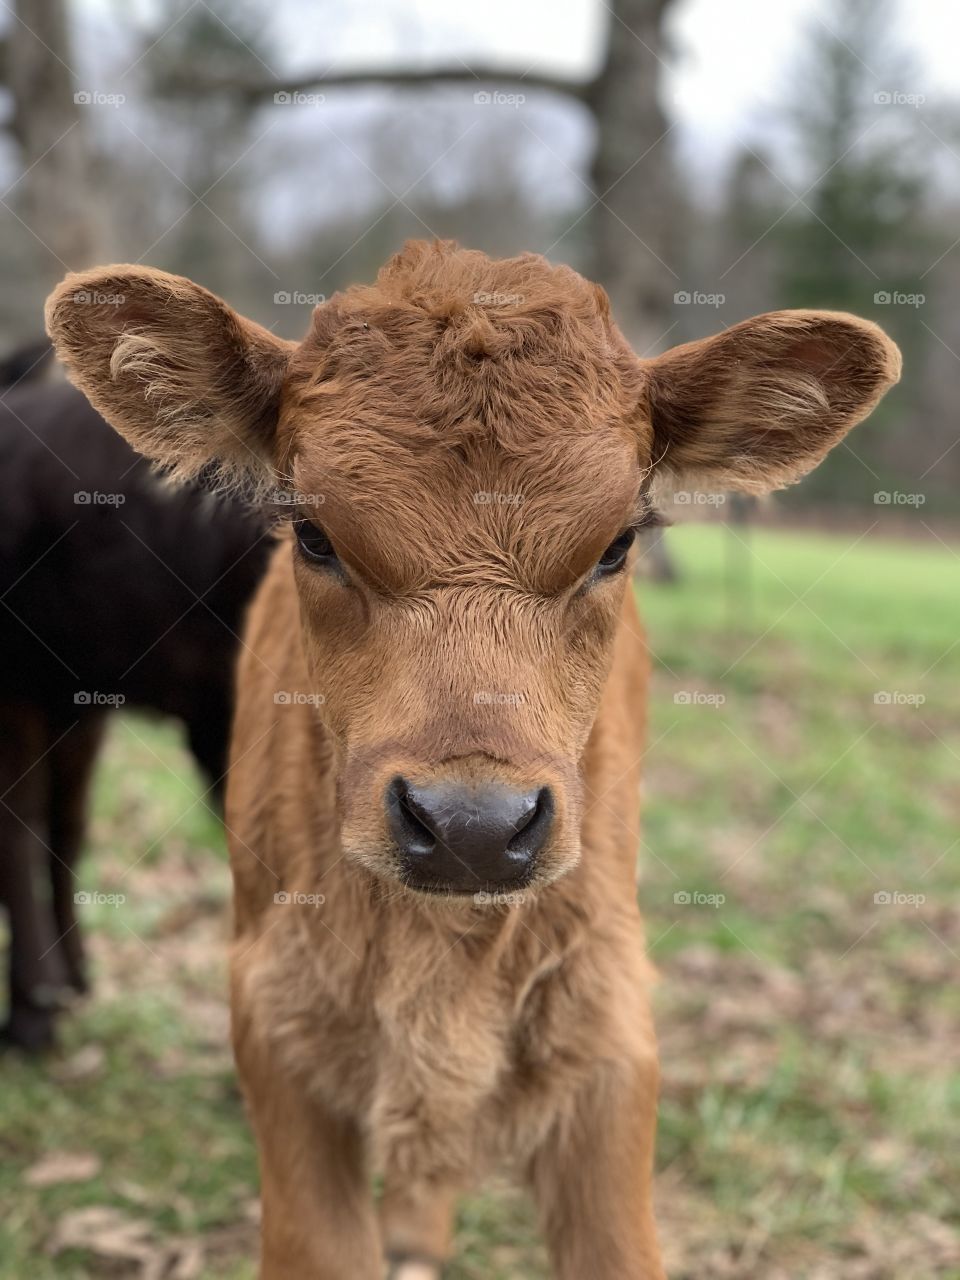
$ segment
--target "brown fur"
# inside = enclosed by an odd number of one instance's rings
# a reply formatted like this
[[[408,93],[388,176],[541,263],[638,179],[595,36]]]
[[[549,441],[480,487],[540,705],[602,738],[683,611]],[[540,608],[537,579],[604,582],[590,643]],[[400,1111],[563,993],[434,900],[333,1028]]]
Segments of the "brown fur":
[[[375,1280],[383,1251],[422,1262],[447,1256],[454,1197],[495,1165],[508,1164],[534,1188],[557,1277],[647,1280],[662,1276],[650,1199],[658,1068],[634,878],[646,652],[624,576],[593,582],[589,571],[616,534],[647,508],[649,488],[663,470],[704,472],[714,485],[766,489],[798,478],[869,409],[898,374],[898,352],[873,324],[833,313],[774,313],[648,362],[633,357],[611,320],[603,291],[533,255],[500,262],[444,244],[410,245],[368,287],[352,289],[323,305],[299,348],[273,340],[193,284],[139,268],[108,268],[68,278],[48,304],[49,330],[78,383],[120,431],[163,465],[188,473],[216,459],[305,494],[340,556],[345,582],[282,545],[250,614],[227,800],[236,901],[232,978],[235,1050],[259,1145],[264,1201],[263,1280]],[[471,778],[553,788],[558,816],[533,881],[516,903],[423,896],[404,886],[384,822],[383,789],[398,772],[414,778]],[[111,289],[127,297],[124,306],[76,306],[73,294]],[[385,1175],[379,1227],[368,1191],[371,1168]],[[321,906],[275,903],[276,892],[324,895]]]

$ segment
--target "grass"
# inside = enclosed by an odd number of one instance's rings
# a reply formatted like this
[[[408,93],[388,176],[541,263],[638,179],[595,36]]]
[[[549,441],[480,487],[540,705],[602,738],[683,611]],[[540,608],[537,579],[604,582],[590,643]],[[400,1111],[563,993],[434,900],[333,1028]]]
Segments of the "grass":
[[[743,537],[715,526],[688,526],[669,535],[683,575],[679,585],[638,587],[654,660],[640,891],[652,953],[663,975],[657,998],[664,1074],[658,1161],[659,1216],[671,1277],[898,1278],[960,1277],[960,1145],[955,1141],[960,1117],[960,856],[958,669],[960,665],[960,565],[947,546],[755,530]],[[123,905],[88,908],[98,992],[65,1026],[63,1052],[43,1068],[8,1056],[0,1065],[0,1278],[43,1280],[141,1274],[146,1261],[201,1280],[251,1280],[256,1188],[254,1157],[227,1051],[223,991],[228,884],[222,838],[173,726],[127,717],[116,724],[98,780],[91,851],[83,866],[83,887],[126,896]],[[537,1280],[547,1274],[529,1209],[518,1195],[497,1187],[472,1197],[461,1210],[455,1280]],[[31,1186],[40,1157],[64,1151],[96,1155],[99,1166],[80,1181]],[[82,1212],[105,1207],[114,1213],[84,1238]]]

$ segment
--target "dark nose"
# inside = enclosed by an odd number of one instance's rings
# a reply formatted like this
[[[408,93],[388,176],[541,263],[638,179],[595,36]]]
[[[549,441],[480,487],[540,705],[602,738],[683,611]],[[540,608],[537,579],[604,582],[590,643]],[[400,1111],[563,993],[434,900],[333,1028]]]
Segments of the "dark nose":
[[[551,827],[554,801],[548,788],[521,792],[499,784],[470,785],[447,782],[418,787],[398,776],[387,789],[386,802],[389,831],[398,848],[406,880],[417,888],[451,892],[479,892],[520,885],[528,880]]]

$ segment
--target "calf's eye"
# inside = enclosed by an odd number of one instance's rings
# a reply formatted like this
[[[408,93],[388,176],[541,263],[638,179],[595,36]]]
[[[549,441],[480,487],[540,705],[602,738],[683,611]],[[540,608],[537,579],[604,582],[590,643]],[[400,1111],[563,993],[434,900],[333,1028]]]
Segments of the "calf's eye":
[[[323,529],[308,518],[302,518],[294,521],[294,533],[301,553],[308,559],[314,562],[334,565],[338,563],[337,557],[331,542]]]
[[[622,532],[607,548],[598,562],[596,571],[601,577],[618,572],[624,565],[635,538],[635,529],[631,528]]]

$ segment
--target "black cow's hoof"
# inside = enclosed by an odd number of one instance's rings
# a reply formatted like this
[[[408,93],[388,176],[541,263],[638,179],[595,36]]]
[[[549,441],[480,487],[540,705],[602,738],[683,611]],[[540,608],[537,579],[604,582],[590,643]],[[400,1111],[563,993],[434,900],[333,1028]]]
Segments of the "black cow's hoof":
[[[70,963],[67,967],[67,983],[71,993],[76,996],[87,996],[91,990],[91,985],[84,965],[77,965]],[[65,1005],[70,1003],[69,997],[64,1003]]]
[[[26,1053],[37,1054],[48,1051],[55,1047],[56,1041],[55,1017],[53,1011],[24,1005],[16,1005],[11,1010],[7,1022],[0,1030],[0,1048],[17,1048]]]

